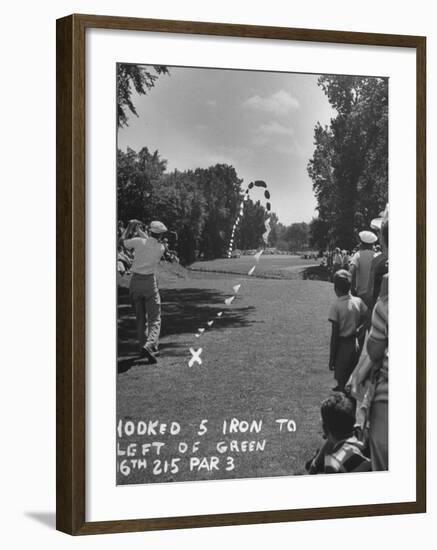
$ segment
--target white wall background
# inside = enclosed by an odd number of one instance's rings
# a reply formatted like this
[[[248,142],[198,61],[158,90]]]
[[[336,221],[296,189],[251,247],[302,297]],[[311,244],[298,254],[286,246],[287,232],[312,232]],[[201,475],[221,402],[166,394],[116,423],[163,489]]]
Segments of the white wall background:
[[[428,281],[437,279],[437,258],[432,237],[437,233],[437,194],[433,185],[437,175],[437,164],[432,154],[437,145],[436,97],[437,93],[437,18],[431,1],[369,0],[365,2],[309,0],[299,2],[224,0],[210,2],[165,0],[153,3],[137,1],[60,0],[50,3],[16,0],[2,5],[0,104],[1,108],[1,183],[0,218],[2,242],[1,297],[2,324],[1,341],[0,502],[0,541],[5,549],[35,546],[48,549],[95,548],[103,543],[108,549],[127,545],[131,548],[250,548],[280,547],[329,548],[347,544],[355,550],[390,547],[409,549],[436,533],[437,507],[436,473],[437,445],[434,427],[437,415],[437,403],[432,398],[437,378],[433,369],[437,356],[432,337],[437,333],[437,319],[431,310],[437,299],[436,284],[428,284],[429,337],[428,363],[429,401],[428,417],[429,483],[428,513],[424,515],[357,519],[302,523],[206,529],[80,538],[69,537],[54,531],[55,489],[55,88],[55,19],[74,12],[331,29],[426,35],[428,39],[428,237]]]

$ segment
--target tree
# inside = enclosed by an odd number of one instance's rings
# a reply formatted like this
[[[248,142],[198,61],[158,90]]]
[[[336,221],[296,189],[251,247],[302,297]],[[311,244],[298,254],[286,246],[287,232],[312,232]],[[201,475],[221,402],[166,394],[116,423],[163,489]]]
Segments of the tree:
[[[153,88],[157,79],[159,74],[169,74],[167,67],[160,65],[156,65],[152,67],[142,65],[119,63],[117,66],[117,119],[118,127],[128,126],[128,117],[127,110],[137,116],[137,112],[132,100],[132,95],[134,89],[137,94],[144,95]],[[156,74],[153,74],[150,69],[154,70]]]
[[[321,252],[328,248],[329,242],[329,231],[328,222],[324,221],[320,217],[312,219],[309,225],[309,246],[316,248]]]
[[[244,214],[238,227],[236,234],[236,239],[237,247],[244,250],[255,249],[263,245],[263,235],[266,230],[265,226],[266,212],[265,208],[261,205],[259,200],[254,203],[251,198],[244,203]]]
[[[274,212],[272,212],[269,219],[270,227],[270,232],[268,238],[268,243],[269,247],[276,247],[280,236],[280,229],[282,224],[280,224],[277,214]]]
[[[313,182],[313,188],[317,202],[318,218],[319,222],[318,227],[323,224],[325,233],[318,231],[311,231],[312,239],[312,246],[318,246],[321,250],[333,239],[332,234],[334,230],[334,226],[337,213],[338,191],[334,174],[333,163],[334,152],[332,131],[327,127],[322,127],[319,122],[315,128],[315,150],[313,156],[308,165],[308,172]],[[316,235],[322,239],[315,241]]]
[[[227,249],[233,224],[239,208],[239,204],[242,199],[241,188],[242,180],[238,177],[234,167],[226,164],[217,164],[206,169],[196,169],[193,175],[204,197],[207,208],[207,214],[200,244],[200,254],[206,259],[222,257]]]
[[[165,172],[167,161],[161,158],[158,152],[150,153],[147,147],[144,147],[137,153],[129,147],[125,153],[118,149],[117,170],[117,194],[118,218],[126,221],[133,218],[150,219],[154,211],[154,202],[156,202],[156,188],[158,183]]]
[[[379,78],[344,76],[321,76],[318,82],[338,114],[331,121],[329,127],[322,127],[319,123],[315,129],[315,150],[308,166],[308,172],[313,181],[313,187],[317,200],[320,223],[327,229],[326,237],[316,231],[312,231],[312,239],[318,233],[324,238],[312,244],[321,246],[323,241],[327,241],[329,245],[349,249],[355,245],[357,232],[361,229],[369,227],[370,221],[384,206],[387,200],[388,190],[387,176],[388,170],[388,84],[387,79]]]
[[[283,239],[287,242],[289,251],[294,252],[302,251],[303,249],[307,248],[308,244],[308,237],[309,233],[308,224],[304,222],[299,223],[294,223],[287,227],[284,234]]]
[[[189,264],[197,259],[198,253],[207,215],[207,205],[204,195],[198,185],[193,171],[181,172],[177,170],[163,177],[156,194],[161,198],[156,203],[156,217],[165,216],[166,224],[177,232],[178,236],[176,251],[183,264]]]

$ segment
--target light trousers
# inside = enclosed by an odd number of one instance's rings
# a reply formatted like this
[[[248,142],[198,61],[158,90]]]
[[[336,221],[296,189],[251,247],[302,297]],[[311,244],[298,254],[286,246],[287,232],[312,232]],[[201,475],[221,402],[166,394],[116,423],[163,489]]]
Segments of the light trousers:
[[[137,333],[140,350],[145,346],[157,349],[160,332],[161,324],[161,302],[155,274],[145,275],[133,273],[130,283],[130,298],[136,315]]]

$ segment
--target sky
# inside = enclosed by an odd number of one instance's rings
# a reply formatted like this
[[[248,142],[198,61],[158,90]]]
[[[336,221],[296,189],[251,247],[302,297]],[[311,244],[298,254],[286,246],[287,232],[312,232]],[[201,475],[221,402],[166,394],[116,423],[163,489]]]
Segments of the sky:
[[[272,208],[282,223],[309,222],[315,214],[316,204],[306,166],[314,151],[314,128],[317,122],[326,125],[335,114],[317,82],[318,75],[219,69],[169,67],[170,75],[160,75],[153,88],[145,96],[134,94],[132,98],[139,117],[129,113],[128,125],[118,131],[118,147],[123,150],[129,147],[137,151],[146,145],[151,152],[158,150],[161,157],[168,161],[167,170],[183,170],[223,163],[233,165],[239,177],[243,179],[243,190],[250,181],[265,180],[270,191]],[[263,197],[253,194],[253,201]]]

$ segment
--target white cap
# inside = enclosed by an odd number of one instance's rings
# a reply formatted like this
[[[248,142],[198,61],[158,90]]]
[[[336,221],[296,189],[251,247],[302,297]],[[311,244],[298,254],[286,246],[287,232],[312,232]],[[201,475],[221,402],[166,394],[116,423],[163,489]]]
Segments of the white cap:
[[[362,231],[359,233],[359,237],[362,242],[366,244],[371,244],[375,243],[378,239],[376,235],[373,232],[369,231]]]
[[[376,231],[380,231],[383,219],[382,217],[378,217],[371,220],[370,226],[371,228],[372,229]]]
[[[160,234],[164,233],[168,231],[167,227],[161,222],[159,221],[152,221],[150,224],[149,228],[151,232],[156,234]]]
[[[372,219],[370,225],[371,229],[378,231],[382,230],[381,229],[382,223],[388,219],[388,202],[385,208],[385,210],[379,213],[379,217]]]

